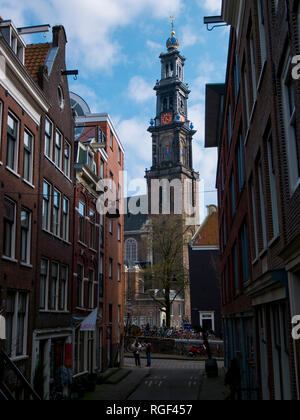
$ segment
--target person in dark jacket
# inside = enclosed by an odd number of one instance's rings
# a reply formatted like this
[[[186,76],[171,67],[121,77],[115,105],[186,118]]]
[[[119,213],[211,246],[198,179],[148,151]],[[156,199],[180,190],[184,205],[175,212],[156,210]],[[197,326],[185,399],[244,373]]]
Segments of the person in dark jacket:
[[[225,377],[225,385],[230,387],[230,394],[227,399],[230,400],[241,400],[241,374],[238,361],[237,359],[233,359],[231,363],[231,365]]]
[[[147,363],[147,367],[151,367],[151,356],[152,348],[151,343],[148,343],[146,349]]]
[[[135,359],[135,363],[137,367],[141,367],[140,352],[142,348],[137,338],[132,347],[133,351],[133,354]]]

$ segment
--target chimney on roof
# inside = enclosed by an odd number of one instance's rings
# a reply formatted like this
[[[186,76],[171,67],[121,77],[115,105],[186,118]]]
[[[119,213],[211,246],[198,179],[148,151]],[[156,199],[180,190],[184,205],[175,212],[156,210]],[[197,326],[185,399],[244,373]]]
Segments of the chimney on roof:
[[[53,46],[56,47],[60,47],[58,46],[63,45],[65,46],[68,41],[67,42],[67,38],[65,30],[63,26],[62,25],[58,25],[52,28],[53,35]]]

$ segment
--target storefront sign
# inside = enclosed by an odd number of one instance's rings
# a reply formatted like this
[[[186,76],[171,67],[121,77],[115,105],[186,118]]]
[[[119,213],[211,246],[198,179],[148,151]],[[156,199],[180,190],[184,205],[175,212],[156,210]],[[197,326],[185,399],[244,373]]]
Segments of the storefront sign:
[[[80,329],[80,331],[86,331],[93,332],[96,330],[97,316],[98,312],[98,308],[96,308],[82,323]]]

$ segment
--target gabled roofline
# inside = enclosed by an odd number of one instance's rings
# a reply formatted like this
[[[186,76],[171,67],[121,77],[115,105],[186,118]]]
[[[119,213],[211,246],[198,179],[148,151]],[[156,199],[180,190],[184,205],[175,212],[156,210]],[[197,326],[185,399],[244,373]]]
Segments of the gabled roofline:
[[[113,133],[122,152],[125,154],[125,150],[119,137],[117,133],[111,118],[109,114],[107,113],[101,113],[97,114],[95,113],[91,113],[93,114],[88,114],[85,116],[76,118],[76,122],[81,123],[88,123],[93,122],[91,123],[102,122],[108,122],[110,128]]]

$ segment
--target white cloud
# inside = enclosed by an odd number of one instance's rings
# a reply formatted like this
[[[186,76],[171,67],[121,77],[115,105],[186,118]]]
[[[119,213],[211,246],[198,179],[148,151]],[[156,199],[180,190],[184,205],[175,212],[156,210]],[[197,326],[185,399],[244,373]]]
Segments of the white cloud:
[[[182,0],[160,0],[158,5],[157,0],[149,0],[145,3],[140,0],[96,0],[85,1],[79,0],[29,0],[25,2],[21,0],[0,0],[1,11],[4,19],[14,17],[16,26],[25,25],[26,16],[30,15],[35,24],[46,23],[53,25],[62,23],[66,29],[69,45],[68,50],[73,52],[70,61],[80,63],[82,67],[111,71],[111,68],[123,59],[122,42],[116,36],[116,30],[134,23],[140,17],[145,17],[149,16],[159,19],[165,18],[171,14],[179,15],[182,7]]]
[[[150,41],[152,40],[147,40],[147,45],[151,50],[156,51],[161,51],[165,48],[162,45],[156,42]]]
[[[222,14],[221,13],[222,4],[222,0],[197,0],[197,2],[199,5],[201,7],[208,11],[208,12],[217,14],[218,15]]]
[[[198,43],[204,43],[204,41],[203,37],[199,36],[199,32],[191,27],[190,25],[186,25],[181,29],[182,37],[181,41],[181,45],[183,49],[188,47],[193,46]]]
[[[149,100],[153,100],[154,96],[153,87],[145,81],[145,79],[139,76],[135,76],[130,80],[129,85],[127,91],[128,96],[133,100],[138,103],[141,103],[146,102]]]
[[[136,163],[137,165],[142,162],[147,163],[151,162],[152,154],[152,146],[150,133],[146,132],[149,125],[147,121],[142,118],[135,117],[131,119],[119,121],[117,125],[117,131],[120,138],[125,148],[126,152],[126,158],[131,161]]]

